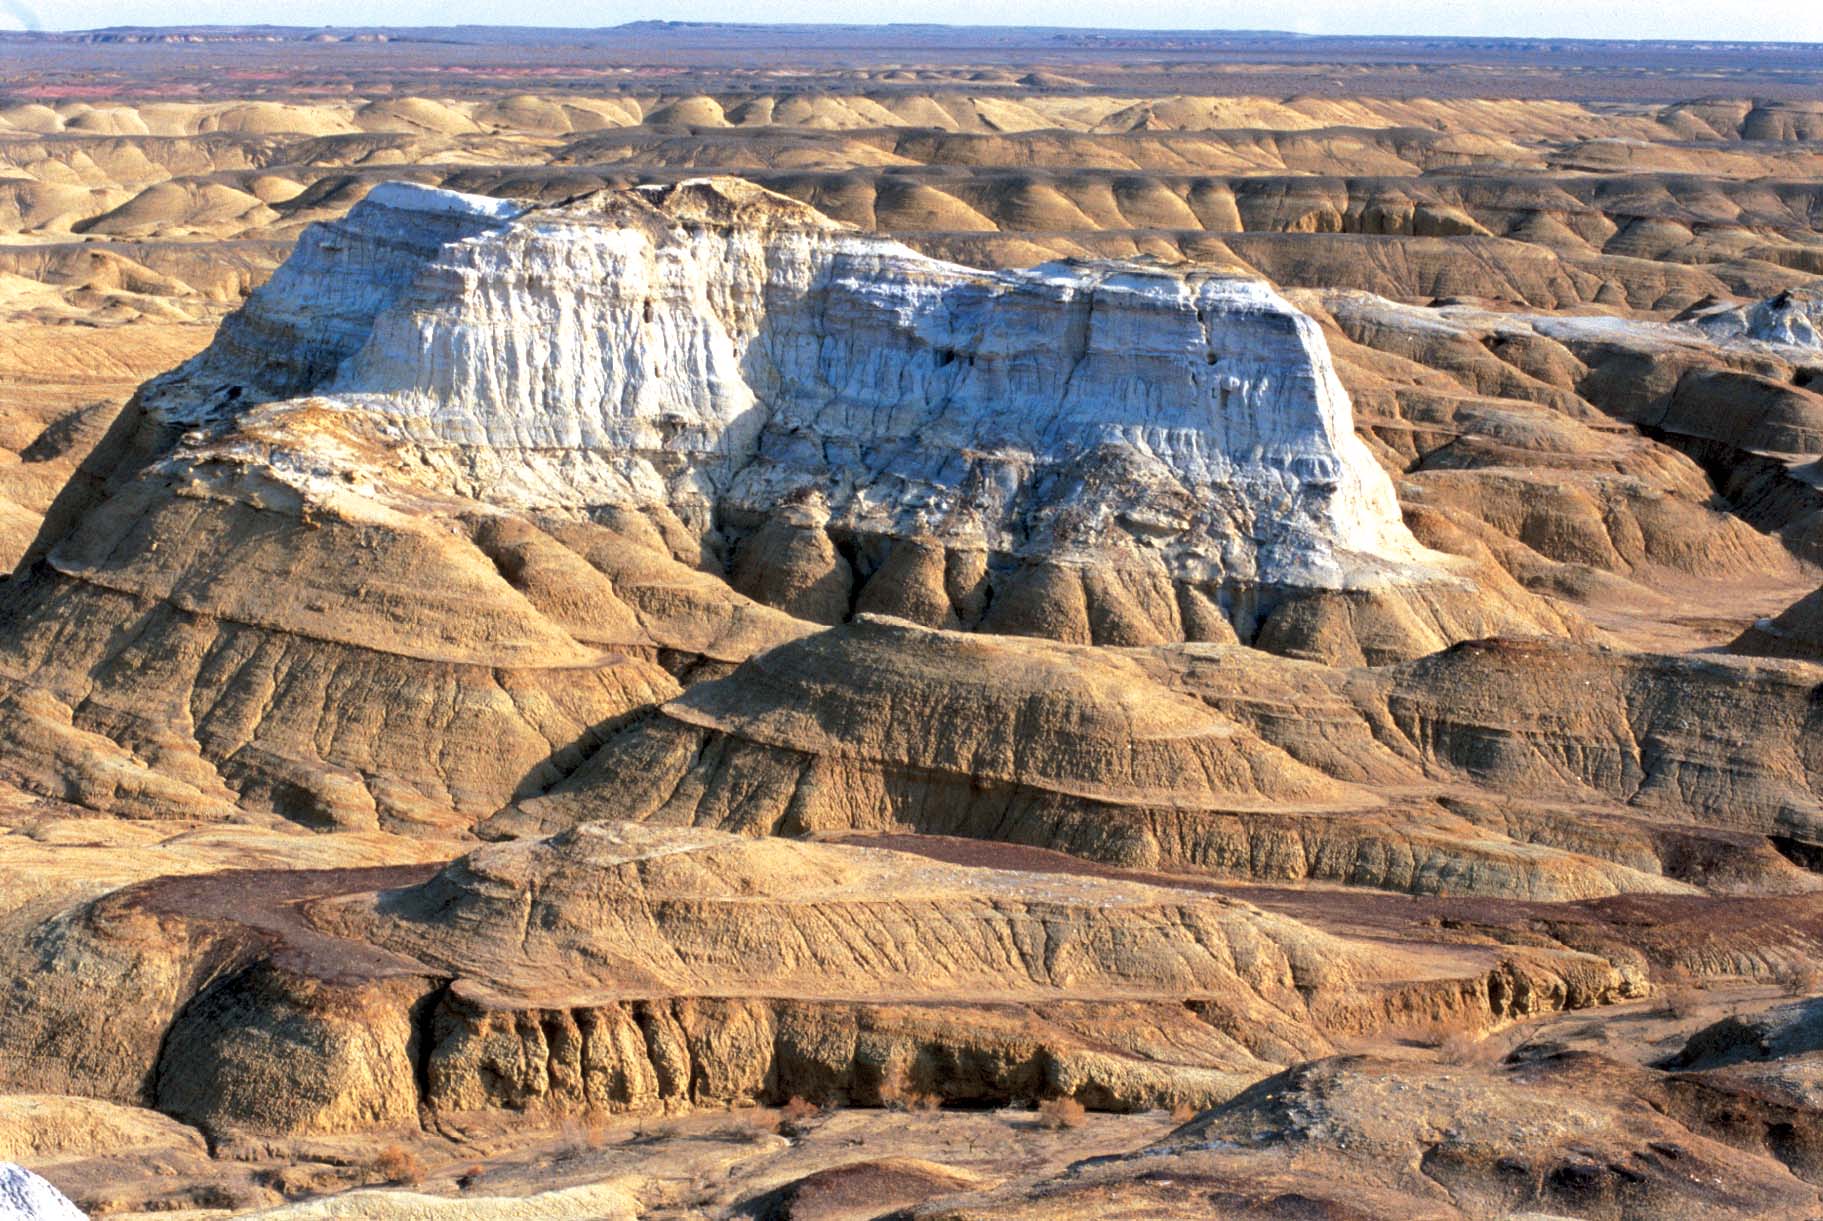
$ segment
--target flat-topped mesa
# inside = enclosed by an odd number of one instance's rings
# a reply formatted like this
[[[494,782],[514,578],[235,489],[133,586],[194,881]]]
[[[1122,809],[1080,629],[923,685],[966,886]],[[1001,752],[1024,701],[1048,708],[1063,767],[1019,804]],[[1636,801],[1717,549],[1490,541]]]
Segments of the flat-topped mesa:
[[[510,509],[577,514],[666,504],[697,530],[775,557],[744,584],[807,618],[836,619],[900,539],[940,545],[958,586],[956,556],[975,556],[977,593],[1018,569],[1096,564],[1145,575],[1170,603],[1161,634],[1194,637],[1170,590],[1192,582],[1232,621],[1245,617],[1236,589],[1348,590],[1451,580],[1403,526],[1390,482],[1352,431],[1351,407],[1317,326],[1262,282],[1132,264],[1060,264],[995,274],[931,259],[895,242],[850,231],[795,202],[734,179],[605,193],[555,208],[529,207],[396,183],[377,188],[342,221],[308,230],[293,256],[195,361],[148,387],[143,401],[170,420],[225,424],[265,399],[299,395],[376,420],[409,453],[418,477],[438,489]],[[814,572],[781,592],[779,572],[820,562],[839,573],[819,595]],[[973,625],[966,590],[929,616]],[[811,558],[786,553],[806,530],[823,540]],[[876,591],[900,614],[905,591]]]

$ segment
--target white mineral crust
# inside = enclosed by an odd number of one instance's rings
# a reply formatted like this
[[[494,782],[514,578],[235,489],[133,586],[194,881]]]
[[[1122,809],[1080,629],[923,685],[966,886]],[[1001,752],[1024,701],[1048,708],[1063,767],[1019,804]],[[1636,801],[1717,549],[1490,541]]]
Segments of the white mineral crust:
[[[1746,340],[1812,350],[1823,349],[1823,294],[1813,290],[1790,290],[1751,304],[1708,311],[1694,321],[1714,341]]]
[[[0,1221],[86,1221],[86,1215],[53,1186],[41,1177],[15,1164],[0,1161]]]

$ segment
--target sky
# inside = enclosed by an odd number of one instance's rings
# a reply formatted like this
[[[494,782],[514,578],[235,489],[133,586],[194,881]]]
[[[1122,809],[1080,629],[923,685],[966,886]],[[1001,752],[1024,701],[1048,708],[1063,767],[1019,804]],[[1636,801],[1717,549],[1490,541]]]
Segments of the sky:
[[[643,19],[791,22],[934,22],[1175,28],[1273,29],[1315,34],[1382,34],[1823,41],[1823,4],[1816,0],[1225,0],[1154,0],[1138,6],[1112,5],[1105,0],[924,0],[909,6],[898,0],[521,0],[503,6],[499,0],[0,0],[0,28],[75,29],[132,24],[447,25],[461,23],[575,26],[606,26]]]

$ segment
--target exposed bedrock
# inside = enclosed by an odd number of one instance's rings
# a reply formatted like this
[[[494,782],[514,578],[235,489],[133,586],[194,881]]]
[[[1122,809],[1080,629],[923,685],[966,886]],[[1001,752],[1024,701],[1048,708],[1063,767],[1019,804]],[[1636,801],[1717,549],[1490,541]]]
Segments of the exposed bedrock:
[[[904,830],[1030,843],[1126,865],[1266,880],[1323,879],[1392,889],[1563,898],[1682,887],[1675,857],[1716,836],[1711,856],[1741,855],[1731,836],[1759,837],[1761,883],[1810,888],[1767,844],[1823,842],[1816,676],[1801,667],[1729,660],[1653,657],[1565,643],[1470,642],[1402,666],[1342,671],[1213,645],[1113,651],[938,631],[869,616],[762,654],[720,681],[699,684],[612,737],[549,794],[521,801],[482,825],[487,834],[542,833],[597,817],[705,825],[759,835]]]
[[[1776,615],[1757,621],[1731,643],[1731,651],[1750,655],[1823,661],[1823,588],[1803,597]]]
[[[1339,1057],[1294,1067],[1186,1124],[1152,1147],[1083,1163],[1037,1185],[1027,1181],[965,1197],[969,1213],[1034,1221],[1076,1215],[1145,1216],[1169,1207],[1175,1193],[1200,1189],[1238,1216],[1286,1215],[1289,1206],[1307,1215],[1346,1217],[1410,1216],[1443,1220],[1496,1216],[1653,1217],[1692,1211],[1706,1217],[1802,1219],[1816,1207],[1813,1113],[1801,1114],[1749,1089],[1658,1074],[1598,1054],[1569,1053],[1531,1057],[1496,1067],[1433,1065],[1373,1056]],[[930,1220],[959,1215],[952,1200],[906,1212]],[[1693,1091],[1710,1094],[1707,1107],[1695,1101]]]
[[[1388,479],[1361,442],[1317,325],[1259,282],[1103,264],[990,274],[935,261],[747,185],[718,181],[603,195],[563,208],[537,208],[403,186],[378,191],[344,221],[310,230],[296,255],[195,360],[145,386],[89,460],[98,469],[51,509],[27,569],[0,592],[0,770],[29,791],[132,817],[284,818],[323,828],[460,826],[556,785],[620,727],[696,681],[856,612],[886,611],[927,625],[1127,647],[1236,639],[1335,664],[1390,664],[1481,635],[1589,633],[1488,562],[1426,550],[1404,525]]]
[[[1715,331],[1700,314],[1694,323],[1515,314],[1462,305],[1424,309],[1356,292],[1293,293],[1301,303],[1328,316],[1341,334],[1337,349],[1365,428],[1401,472],[1400,494],[1409,511],[1415,502],[1478,519],[1508,541],[1494,552],[1530,589],[1576,595],[1575,571],[1618,575],[1653,585],[1655,571],[1696,577],[1803,583],[1800,561],[1823,562],[1823,498],[1816,489],[1815,458],[1823,449],[1823,396],[1816,393],[1816,350]]]
[[[581,514],[664,508],[695,531],[741,591],[813,622],[839,622],[860,599],[942,623],[1116,645],[1255,635],[1276,602],[1309,591],[1369,591],[1412,621],[1397,656],[1500,628],[1537,629],[1538,606],[1480,599],[1461,564],[1417,545],[1401,522],[1390,484],[1354,434],[1349,403],[1317,326],[1258,281],[1119,264],[1050,265],[1023,272],[979,272],[846,230],[800,204],[729,179],[604,194],[561,208],[536,208],[399,185],[378,188],[346,219],[316,230],[201,357],[146,389],[145,401],[159,416],[233,428],[250,404],[310,391],[314,407],[370,417],[417,479],[503,509]],[[946,580],[935,583],[917,556],[942,546]],[[270,360],[301,333],[314,337],[295,359]]]
[[[992,1103],[1067,1095],[1108,1110],[1216,1102],[1284,1064],[1328,1052],[1337,1036],[1438,1020],[1478,1032],[1534,1015],[1642,996],[1649,974],[1642,962],[1563,947],[1356,940],[1232,899],[1127,879],[969,867],[873,848],[753,839],[704,830],[597,822],[551,839],[489,846],[443,868],[208,875],[136,886],[29,927],[15,956],[32,1003],[0,1006],[0,1085],[149,1104],[214,1131],[310,1134],[410,1125],[474,1110],[645,1111],[810,1098],[872,1105],[897,1092]]]

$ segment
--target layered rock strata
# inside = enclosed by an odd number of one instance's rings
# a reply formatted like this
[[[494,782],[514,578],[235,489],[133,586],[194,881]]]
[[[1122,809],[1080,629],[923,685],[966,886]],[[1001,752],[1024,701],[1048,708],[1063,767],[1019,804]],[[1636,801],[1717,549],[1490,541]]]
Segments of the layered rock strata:
[[[376,189],[346,220],[308,232],[296,253],[199,358],[145,392],[154,413],[211,427],[243,417],[246,403],[310,394],[312,406],[371,419],[418,481],[504,509],[578,515],[628,509],[676,514],[718,556],[738,588],[807,620],[839,622],[858,600],[946,624],[1117,644],[1254,634],[1280,600],[1314,591],[1349,597],[1386,589],[1437,642],[1528,620],[1526,609],[1481,609],[1447,559],[1421,549],[1402,525],[1389,483],[1353,433],[1349,405],[1317,327],[1261,282],[1125,265],[1051,265],[1024,272],[979,272],[848,231],[804,206],[729,179],[602,194],[560,208],[528,208],[397,184]],[[307,483],[306,460],[281,464]]]
[[[1499,630],[1561,632],[1564,620],[1523,590],[1476,586],[1467,565],[1417,546],[1361,441],[1317,327],[1259,282],[1110,265],[980,273],[845,230],[806,208],[737,182],[704,181],[541,208],[401,185],[377,191],[345,220],[318,228],[199,357],[147,385],[92,451],[94,472],[51,505],[25,573],[7,587],[0,653],[0,767],[26,789],[132,817],[285,818],[324,828],[462,824],[555,784],[625,719],[677,694],[673,677],[708,677],[860,608],[930,623],[1110,644],[1247,638],[1292,653],[1384,663]]]
[[[690,823],[764,835],[907,830],[1027,843],[1124,865],[1278,881],[1318,879],[1404,890],[1572,898],[1678,888],[1709,875],[1680,866],[1682,855],[1731,859],[1761,886],[1813,887],[1766,845],[1823,843],[1822,759],[1812,674],[1781,664],[1660,658],[1559,643],[1472,642],[1398,667],[1343,671],[1216,645],[1119,651],[980,637],[868,616],[763,654],[720,681],[699,684],[611,738],[549,793],[512,805],[481,826],[486,835],[537,834],[604,816]]]
[[[1126,879],[969,867],[883,849],[744,838],[711,831],[597,822],[553,838],[483,848],[443,868],[210,875],[134,886],[26,926],[8,943],[10,966],[36,984],[0,1005],[0,1085],[147,1103],[216,1132],[325,1133],[403,1126],[477,1110],[652,1111],[809,1098],[865,1104],[919,1092],[961,1103],[1067,1096],[1116,1110],[1224,1099],[1278,1066],[1328,1051],[1332,1038],[1422,1016],[1484,1030],[1535,1013],[1614,1002],[1646,989],[1644,966],[1567,948],[1360,942],[1236,900]]]

